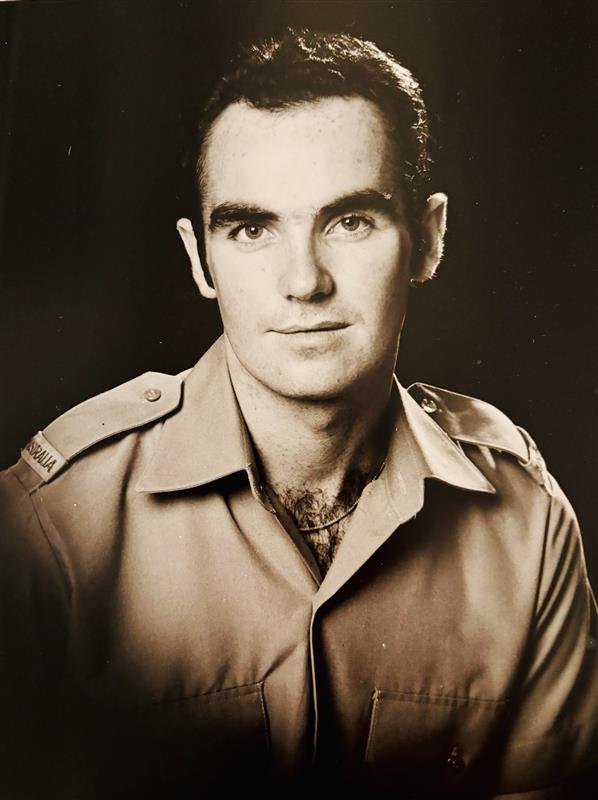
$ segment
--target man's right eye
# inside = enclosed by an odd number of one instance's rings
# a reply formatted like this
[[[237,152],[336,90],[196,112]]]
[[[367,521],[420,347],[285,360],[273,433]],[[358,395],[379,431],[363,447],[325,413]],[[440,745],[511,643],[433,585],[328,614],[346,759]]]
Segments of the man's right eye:
[[[257,241],[263,237],[266,230],[263,225],[248,223],[233,229],[228,236],[236,241],[247,243]]]

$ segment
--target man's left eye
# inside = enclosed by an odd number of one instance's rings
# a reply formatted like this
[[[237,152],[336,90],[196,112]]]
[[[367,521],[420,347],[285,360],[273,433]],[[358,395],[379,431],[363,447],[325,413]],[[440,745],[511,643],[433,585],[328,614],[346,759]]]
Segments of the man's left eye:
[[[328,232],[332,234],[347,235],[355,235],[364,234],[370,231],[373,227],[372,223],[366,218],[357,214],[351,214],[343,217],[336,222]]]

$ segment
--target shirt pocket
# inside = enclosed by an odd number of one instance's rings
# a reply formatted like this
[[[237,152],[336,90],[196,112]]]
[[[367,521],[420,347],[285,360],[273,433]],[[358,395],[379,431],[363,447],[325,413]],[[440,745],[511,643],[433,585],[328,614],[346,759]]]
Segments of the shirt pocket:
[[[110,785],[110,797],[178,798],[197,797],[206,791],[236,790],[247,782],[258,784],[267,780],[270,757],[269,735],[262,682],[176,700],[163,702],[125,711],[116,721],[109,774],[103,777]]]
[[[481,777],[488,780],[490,764],[481,765],[481,754],[487,751],[498,732],[507,700],[491,700],[418,692],[389,691],[377,689],[373,693],[370,721],[365,754],[366,773],[380,785],[394,784],[398,779],[407,796],[418,797],[430,792],[452,794],[477,784]]]

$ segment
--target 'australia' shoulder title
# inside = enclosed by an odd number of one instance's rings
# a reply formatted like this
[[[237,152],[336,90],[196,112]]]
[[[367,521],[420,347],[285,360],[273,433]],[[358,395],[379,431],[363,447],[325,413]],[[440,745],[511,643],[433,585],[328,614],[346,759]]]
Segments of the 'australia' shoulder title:
[[[42,432],[38,432],[29,442],[22,451],[22,456],[24,460],[39,476],[46,480],[65,465],[66,460],[50,443],[45,437]]]

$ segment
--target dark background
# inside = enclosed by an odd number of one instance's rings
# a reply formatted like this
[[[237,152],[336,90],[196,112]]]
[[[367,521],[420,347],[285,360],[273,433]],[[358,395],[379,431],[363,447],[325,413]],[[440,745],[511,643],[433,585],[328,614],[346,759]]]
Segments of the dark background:
[[[596,274],[597,6],[596,2],[442,2],[210,2],[141,0],[137,2],[32,2],[0,3],[0,205],[2,421],[0,467],[12,463],[29,436],[76,403],[148,369],[175,372],[193,364],[220,331],[216,308],[198,297],[174,228],[177,217],[191,213],[185,137],[204,92],[238,43],[292,24],[351,31],[372,38],[403,60],[421,80],[430,112],[437,165],[435,186],[450,197],[447,251],[438,279],[414,293],[400,355],[399,374],[404,383],[420,380],[487,399],[530,431],[577,510],[581,520],[594,584],[598,583],[597,501],[598,289]]]

